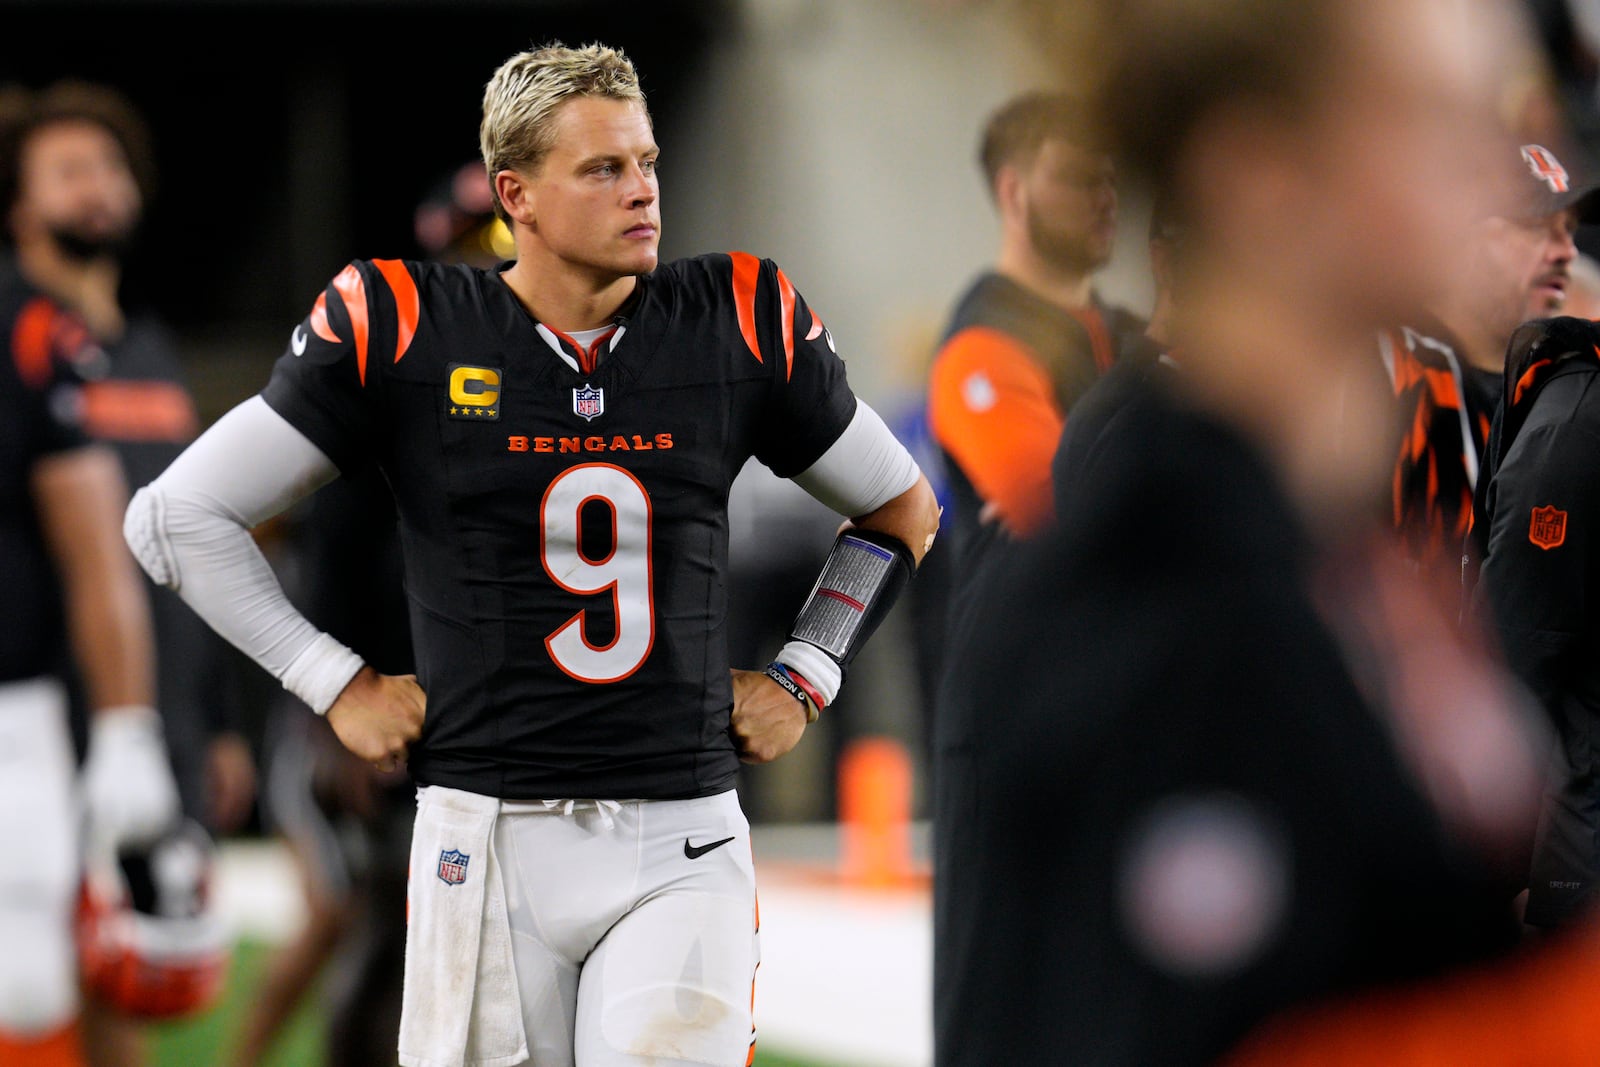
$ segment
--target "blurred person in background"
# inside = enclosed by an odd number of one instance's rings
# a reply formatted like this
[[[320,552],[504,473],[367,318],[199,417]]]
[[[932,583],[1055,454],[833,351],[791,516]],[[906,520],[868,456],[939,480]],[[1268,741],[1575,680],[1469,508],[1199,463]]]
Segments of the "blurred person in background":
[[[1437,577],[1443,596],[1459,604],[1461,547],[1472,524],[1472,503],[1481,459],[1500,394],[1506,351],[1514,330],[1526,320],[1560,313],[1568,298],[1577,251],[1573,238],[1579,225],[1600,219],[1600,191],[1571,174],[1551,149],[1532,143],[1519,146],[1504,162],[1521,193],[1505,211],[1473,223],[1458,261],[1444,276],[1440,291],[1400,327],[1383,331],[1379,339],[1380,355],[1398,406],[1396,459],[1387,509],[1412,558]]]
[[[129,296],[123,260],[135,246],[157,176],[148,128],[129,100],[112,86],[65,80],[33,92],[16,87],[0,92],[0,197],[6,248],[18,272],[85,322],[101,354],[93,365],[82,366],[82,424],[89,434],[114,448],[131,491],[151,481],[199,433],[200,425],[174,336],[155,311]],[[213,632],[171,592],[146,581],[158,649],[157,698],[186,813],[219,835],[237,830],[249,816],[254,799],[254,757],[246,740],[238,672],[256,669]]]
[[[1505,659],[1539,699],[1554,735],[1547,786],[1524,873],[1527,892],[1524,921],[1540,932],[1567,926],[1595,913],[1595,883],[1600,874],[1600,775],[1593,740],[1600,729],[1600,675],[1596,671],[1595,641],[1600,635],[1600,617],[1594,609],[1597,539],[1590,536],[1600,518],[1593,471],[1600,452],[1600,408],[1593,402],[1600,366],[1600,328],[1587,318],[1559,317],[1534,320],[1516,331],[1505,368],[1506,388],[1484,459],[1467,576],[1472,616],[1497,634]]]
[[[993,112],[981,134],[978,157],[999,220],[1000,234],[995,263],[971,283],[954,308],[929,372],[927,429],[941,453],[952,502],[950,556],[961,561],[951,593],[951,612],[959,617],[963,591],[975,582],[989,543],[1034,534],[1051,519],[1050,459],[1067,415],[1081,393],[1120,358],[1146,329],[1142,317],[1102,300],[1093,278],[1110,260],[1116,236],[1118,200],[1114,162],[1094,141],[1082,103],[1066,93],[1037,91],[1020,95]]]
[[[754,1051],[753,983],[760,954],[753,851],[734,785],[740,762],[766,763],[789,752],[843,684],[846,671],[931,547],[938,523],[932,491],[909,454],[851,388],[831,334],[776,263],[744,253],[714,253],[660,265],[659,147],[633,62],[600,42],[573,49],[556,42],[510,56],[485,86],[479,138],[499,217],[512,232],[517,258],[489,270],[417,260],[351,260],[311,304],[264,389],[216,422],[130,504],[124,532],[142,563],[326,720],[350,751],[388,771],[403,764],[419,792],[411,851],[399,1057],[402,1063],[746,1065]],[[417,675],[384,675],[290,604],[249,531],[341,475],[381,469],[398,511]],[[726,644],[727,492],[751,455],[804,486],[850,524],[836,539],[783,647],[764,670],[732,669]]]
[[[999,222],[999,240],[994,262],[972,281],[951,312],[928,373],[926,431],[940,465],[941,494],[949,501],[943,562],[934,564],[942,604],[919,603],[919,624],[933,628],[945,645],[960,638],[970,596],[987,585],[989,561],[1010,551],[1016,539],[1036,535],[1053,520],[1052,461],[1068,414],[1083,392],[1135,345],[1147,325],[1140,316],[1106,302],[1096,290],[1095,275],[1110,262],[1116,237],[1119,205],[1114,160],[1096,141],[1082,101],[1062,91],[1032,90],[1013,97],[992,112],[978,136],[977,160]],[[940,655],[930,682],[931,791],[937,800],[945,754],[936,677],[961,665],[954,656]],[[935,857],[948,845],[935,824]]]
[[[91,439],[82,426],[82,369],[100,365],[105,357],[83,324],[0,258],[0,336],[6,344],[0,363],[0,577],[7,594],[7,623],[0,627],[0,834],[14,854],[0,875],[0,1063],[48,1067],[84,1067],[86,1051],[128,1052],[124,1029],[106,1017],[86,1033],[74,923],[87,852],[155,838],[179,816],[179,799],[155,706],[155,665],[149,606],[139,575],[118,531],[129,492],[115,453]],[[86,737],[75,738],[70,719],[74,698],[87,713]]]
[[[1053,527],[1006,556],[975,599],[942,694],[941,877],[935,881],[934,1022],[937,1067],[1061,1059],[1082,1065],[1213,1064],[1259,1025],[1296,1006],[1512,960],[1522,948],[1514,908],[1498,876],[1537,800],[1539,733],[1524,692],[1469,640],[1405,561],[1370,504],[1389,473],[1393,397],[1371,370],[1374,334],[1418,311],[1460,250],[1468,220],[1506,211],[1513,191],[1486,162],[1517,150],[1498,112],[1509,76],[1531,46],[1516,16],[1491,0],[1319,0],[1295,5],[1134,0],[1119,4],[1040,5],[1029,10],[1065,71],[1078,75],[1120,171],[1184,219],[1179,369],[1146,379],[1098,439],[1101,459],[1076,480],[1074,506]]]
[[[1567,302],[1561,310],[1562,314],[1596,321],[1600,319],[1600,261],[1590,254],[1580,251],[1572,265]]]
[[[126,304],[123,258],[134,243],[156,177],[148,130],[129,100],[110,86],[63,80],[35,92],[15,85],[0,91],[0,209],[3,213],[4,254],[9,268],[83,322],[90,339],[73,365],[80,429],[113,449],[130,491],[156,476],[200,430],[173,337],[152,310]],[[140,578],[155,630],[156,699],[184,813],[217,834],[239,828],[250,814],[254,798],[254,761],[243,735],[236,672],[254,668],[200,622],[172,593]],[[91,1055],[98,1064],[127,1065],[143,1061],[138,1026],[91,1000]]]
[[[415,786],[401,770],[384,771],[348,752],[323,719],[287,690],[268,710],[262,803],[264,828],[283,839],[297,865],[306,917],[292,939],[273,952],[231,1043],[227,1064],[250,1067],[265,1061],[293,1014],[313,992],[325,1025],[325,1062],[352,1067],[393,1065],[402,989],[407,866],[415,811]],[[284,515],[275,566],[291,599],[315,625],[336,636],[378,669],[401,676],[414,668],[394,507],[377,472],[356,473],[336,481]]]

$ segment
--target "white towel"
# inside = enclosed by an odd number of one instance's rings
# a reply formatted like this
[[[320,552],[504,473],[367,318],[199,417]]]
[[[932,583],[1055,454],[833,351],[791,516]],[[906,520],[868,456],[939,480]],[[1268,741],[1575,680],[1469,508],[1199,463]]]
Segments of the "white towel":
[[[525,1062],[529,1055],[511,949],[510,931],[501,876],[492,846],[499,799],[433,785],[422,791],[412,843],[399,1060],[404,1067],[508,1067]]]

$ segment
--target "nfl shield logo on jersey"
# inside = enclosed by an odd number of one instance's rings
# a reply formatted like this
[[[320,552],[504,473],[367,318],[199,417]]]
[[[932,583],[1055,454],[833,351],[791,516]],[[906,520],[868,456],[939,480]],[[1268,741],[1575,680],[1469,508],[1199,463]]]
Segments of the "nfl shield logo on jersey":
[[[590,421],[602,414],[604,410],[604,390],[593,387],[587,383],[581,387],[575,387],[573,391],[573,409],[575,413]]]
[[[448,885],[462,884],[465,880],[467,867],[470,857],[457,850],[442,850],[440,856],[438,867],[438,877]]]

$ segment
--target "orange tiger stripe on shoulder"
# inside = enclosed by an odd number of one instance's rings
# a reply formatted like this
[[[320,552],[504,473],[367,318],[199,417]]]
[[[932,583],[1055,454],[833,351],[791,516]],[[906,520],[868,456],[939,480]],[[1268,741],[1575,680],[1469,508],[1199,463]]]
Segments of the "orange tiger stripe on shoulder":
[[[368,351],[368,315],[364,280],[354,264],[349,264],[337,275],[332,284],[338,294],[351,320],[360,382],[364,386]]]
[[[795,307],[798,299],[795,288],[781,269],[777,272],[780,300],[780,312],[782,323],[782,332],[786,361],[786,382],[792,375],[792,368],[794,353],[794,320]]]
[[[737,317],[741,333],[749,350],[758,363],[764,362],[759,346],[755,324],[755,308],[756,290],[760,267],[759,261],[755,256],[742,252],[729,252],[732,263],[732,285]]]
[[[395,298],[397,307],[397,337],[394,362],[398,363],[409,348],[419,323],[420,307],[419,295],[415,281],[402,262],[398,260],[373,260]]]
[[[313,331],[321,338],[327,342],[337,344],[342,340],[332,328],[327,316],[326,292],[318,295],[311,312],[310,319]]]

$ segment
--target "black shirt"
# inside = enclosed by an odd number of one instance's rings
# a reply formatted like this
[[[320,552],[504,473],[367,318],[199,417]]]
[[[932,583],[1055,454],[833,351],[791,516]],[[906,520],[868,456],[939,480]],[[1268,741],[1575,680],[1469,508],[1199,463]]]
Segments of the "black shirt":
[[[1496,416],[1483,474],[1468,577],[1471,613],[1498,633],[1505,660],[1541,702],[1558,743],[1531,860],[1526,921],[1537,926],[1563,925],[1581,910],[1592,909],[1600,871],[1600,663],[1600,536],[1600,480],[1595,476],[1600,447],[1600,330],[1586,320],[1560,318],[1526,324],[1514,336],[1506,377],[1508,393]]]
[[[0,334],[6,341],[6,353],[0,357],[0,586],[5,592],[7,622],[0,626],[0,682],[63,674],[68,665],[62,598],[54,561],[44,541],[33,496],[32,479],[39,461],[88,443],[81,426],[81,382],[72,368],[95,349],[83,325],[21,279],[7,262],[0,259]]]
[[[1358,610],[1365,580],[1360,566],[1318,554],[1267,464],[1236,432],[1166,396],[1156,375],[1100,434],[1101,455],[1076,481],[1076,501],[1051,531],[1011,554],[973,605],[973,620],[951,652],[963,665],[944,676],[934,854],[934,1018],[936,1067],[1059,1061],[1087,1067],[1209,1064],[1263,1019],[1292,1004],[1374,983],[1417,976],[1509,949],[1517,936],[1504,891],[1447,831],[1400,758],[1380,707],[1356,679],[1361,661],[1316,591],[1329,588]]]
[[[415,780],[504,797],[682,798],[731,789],[739,764],[728,730],[732,699],[725,635],[729,487],[750,456],[787,478],[812,465],[846,428],[857,405],[829,334],[776,264],[736,252],[677,261],[643,278],[620,319],[624,333],[592,372],[563,363],[496,271],[424,262],[356,261],[341,271],[294,334],[262,396],[345,471],[379,467],[396,498],[419,680],[428,695],[428,715],[408,762]]]

